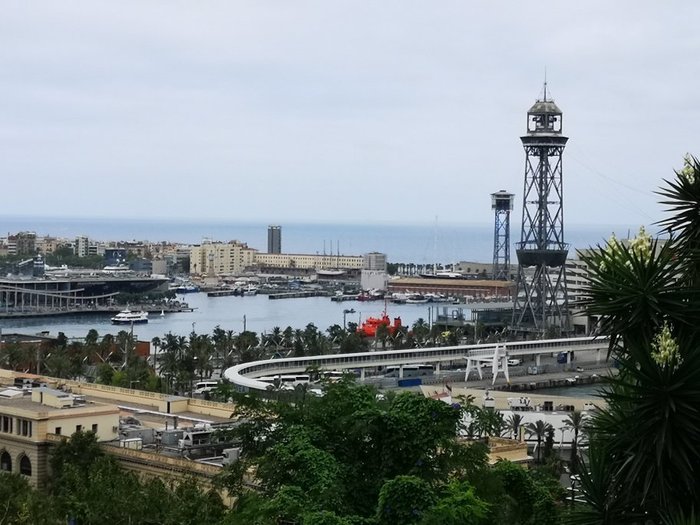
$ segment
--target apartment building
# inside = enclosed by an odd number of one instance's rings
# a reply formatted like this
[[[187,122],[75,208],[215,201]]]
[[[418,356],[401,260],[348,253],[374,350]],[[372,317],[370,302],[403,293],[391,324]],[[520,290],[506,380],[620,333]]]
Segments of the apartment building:
[[[227,243],[215,242],[208,242],[190,247],[190,273],[198,275],[211,276],[226,275],[224,274],[237,275],[243,273],[245,269],[254,264],[257,250],[250,248],[244,243],[235,240]]]

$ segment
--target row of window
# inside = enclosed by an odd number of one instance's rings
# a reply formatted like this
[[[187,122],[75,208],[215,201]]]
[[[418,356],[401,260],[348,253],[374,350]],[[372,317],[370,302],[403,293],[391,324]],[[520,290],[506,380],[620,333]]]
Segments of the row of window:
[[[57,435],[62,435],[63,429],[62,427],[58,426],[56,426],[54,432]],[[98,425],[96,424],[92,424],[91,429],[93,433],[97,434],[98,430]],[[84,430],[82,425],[76,425],[75,428],[75,432],[80,432]]]
[[[32,437],[32,421],[21,418],[14,418],[10,416],[2,415],[0,418],[0,430],[1,432],[10,434],[14,432],[17,435],[28,437]]]
[[[10,434],[14,433],[17,435],[28,437],[32,437],[32,421],[21,418],[14,418],[10,416],[2,415],[0,418],[0,432]],[[54,433],[58,435],[62,435],[63,428],[56,425]],[[98,430],[98,424],[92,424],[91,429],[93,433],[97,434]],[[85,430],[82,425],[75,425],[75,432],[79,432]]]
[[[26,476],[31,476],[32,472],[32,468],[31,461],[27,455],[22,454],[19,459],[19,473]],[[8,451],[3,451],[0,455],[0,471],[12,472],[12,459]]]

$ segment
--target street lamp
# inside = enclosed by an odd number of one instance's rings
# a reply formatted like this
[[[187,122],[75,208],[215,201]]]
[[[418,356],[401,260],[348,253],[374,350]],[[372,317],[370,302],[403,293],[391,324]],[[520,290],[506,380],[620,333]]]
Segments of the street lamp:
[[[559,449],[559,456],[562,460],[563,448],[564,434],[567,428],[568,427],[564,426],[558,429],[562,432],[561,437]]]
[[[343,312],[343,328],[345,331],[346,327],[346,315],[349,314],[354,314],[356,310],[352,309],[344,309]]]

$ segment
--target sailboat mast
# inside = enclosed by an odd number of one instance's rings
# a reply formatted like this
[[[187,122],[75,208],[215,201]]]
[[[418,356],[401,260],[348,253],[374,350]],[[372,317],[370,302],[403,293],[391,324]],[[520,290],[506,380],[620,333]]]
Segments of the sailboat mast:
[[[433,260],[434,258],[433,267],[433,275],[435,276],[437,273],[437,247],[438,225],[438,217],[436,214],[435,219],[434,237],[433,256]]]

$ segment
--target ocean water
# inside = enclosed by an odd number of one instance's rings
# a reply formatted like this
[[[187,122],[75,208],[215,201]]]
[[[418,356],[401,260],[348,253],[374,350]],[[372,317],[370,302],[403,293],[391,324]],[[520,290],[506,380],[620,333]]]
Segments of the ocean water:
[[[449,263],[461,261],[488,262],[493,260],[494,224],[364,224],[318,224],[286,223],[282,225],[282,252],[287,253],[325,253],[357,255],[373,251],[386,253],[390,262]],[[38,234],[72,238],[82,234],[99,241],[137,240],[180,242],[194,244],[206,239],[225,241],[236,239],[262,251],[267,249],[267,224],[238,222],[137,219],[10,217],[0,217],[0,230],[1,234],[32,230]],[[573,225],[565,227],[565,240],[572,245],[569,253],[604,242],[614,231],[618,238],[626,237],[629,231],[635,232],[637,228],[626,225]],[[511,217],[511,262],[516,263],[514,243],[520,240],[520,230],[515,217]]]

